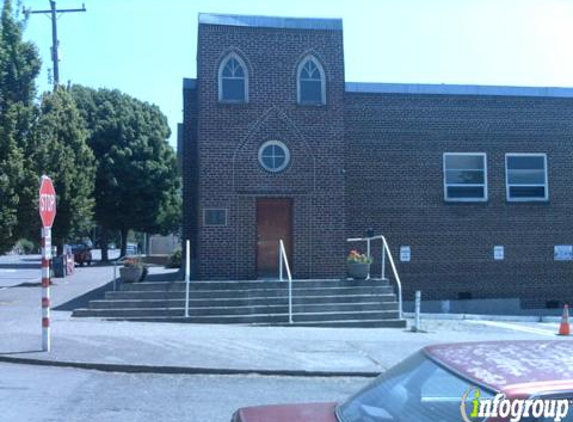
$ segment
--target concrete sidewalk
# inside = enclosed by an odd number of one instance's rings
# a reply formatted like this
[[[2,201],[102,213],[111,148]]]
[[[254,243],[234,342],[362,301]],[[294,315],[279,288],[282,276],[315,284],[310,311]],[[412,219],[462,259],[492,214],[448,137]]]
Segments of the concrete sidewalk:
[[[443,342],[495,340],[506,339],[547,339],[556,324],[549,324],[516,330],[509,324],[498,326],[463,320],[424,320],[424,327],[428,333],[415,333],[400,329],[304,328],[296,327],[265,327],[107,321],[90,318],[71,318],[70,311],[52,311],[52,352],[41,352],[40,287],[36,289],[10,289],[0,292],[0,361],[69,366],[112,371],[172,373],[251,373],[285,375],[330,376],[375,376],[425,345]],[[71,278],[54,286],[52,296],[56,306],[109,281],[110,268],[84,268]]]

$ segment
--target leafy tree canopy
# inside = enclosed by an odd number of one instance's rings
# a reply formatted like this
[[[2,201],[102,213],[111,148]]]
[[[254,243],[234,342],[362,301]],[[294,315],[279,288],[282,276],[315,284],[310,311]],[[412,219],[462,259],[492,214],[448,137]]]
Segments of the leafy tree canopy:
[[[100,89],[96,90],[75,85],[71,91],[86,122],[89,132],[89,142],[97,161],[97,169],[95,195],[95,219],[103,228],[120,230],[123,234],[122,255],[125,251],[127,233],[129,229],[155,233],[172,231],[178,227],[180,217],[181,199],[181,181],[177,171],[176,154],[167,142],[170,132],[166,117],[161,112],[158,107],[136,99],[117,90]]]

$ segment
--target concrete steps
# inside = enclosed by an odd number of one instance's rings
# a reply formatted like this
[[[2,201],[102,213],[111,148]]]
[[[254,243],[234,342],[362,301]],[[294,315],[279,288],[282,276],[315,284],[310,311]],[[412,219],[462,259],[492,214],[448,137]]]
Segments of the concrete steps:
[[[75,309],[73,317],[95,317],[139,321],[184,322],[196,323],[225,324],[288,325],[288,282],[257,281],[224,281],[190,282],[189,318],[184,318],[185,296],[185,282],[145,282],[122,285],[119,291],[107,292],[103,300],[91,300],[87,309]],[[405,327],[405,321],[399,318],[398,306],[394,292],[387,280],[298,280],[293,282],[293,318],[295,325],[306,326],[355,327]]]

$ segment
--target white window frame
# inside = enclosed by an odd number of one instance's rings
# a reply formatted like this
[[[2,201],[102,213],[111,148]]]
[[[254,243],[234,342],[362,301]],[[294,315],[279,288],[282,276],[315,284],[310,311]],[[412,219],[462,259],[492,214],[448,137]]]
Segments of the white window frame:
[[[258,154],[258,160],[260,165],[267,171],[273,173],[277,173],[283,171],[289,165],[290,161],[290,151],[288,147],[282,142],[277,140],[270,140],[265,142],[259,147]],[[281,147],[285,153],[285,160],[283,164],[279,167],[275,169],[270,167],[266,166],[263,160],[263,152],[265,148],[272,145]]]
[[[444,201],[449,202],[488,202],[488,182],[487,159],[487,154],[482,152],[447,152],[443,154],[443,179]],[[448,156],[480,156],[483,158],[484,166],[483,170],[484,174],[484,184],[459,184],[447,183],[446,158]],[[480,198],[450,198],[448,195],[448,190],[447,188],[452,186],[469,187],[484,187],[484,196]],[[469,170],[474,171],[477,169],[466,169]],[[465,169],[456,169],[460,171]]]
[[[312,55],[308,55],[303,58],[300,62],[297,68],[297,103],[300,105],[326,105],[326,78],[324,69],[320,62]],[[321,80],[321,103],[305,102],[301,102],[301,74],[304,66],[309,60],[313,62],[318,69],[320,74]]]
[[[548,168],[547,153],[505,153],[505,171],[506,193],[506,200],[509,202],[547,202],[549,199]],[[520,184],[510,184],[509,180],[508,157],[524,157],[528,156],[543,157],[544,161],[544,184],[526,184],[528,185]],[[514,198],[510,197],[510,187],[513,186],[543,186],[545,189],[545,196],[542,198],[530,198],[524,197]]]
[[[249,99],[249,74],[248,69],[245,63],[240,56],[235,53],[230,53],[221,61],[219,66],[218,73],[218,101],[222,103],[230,103],[241,104],[248,103]],[[243,69],[244,77],[244,89],[245,94],[243,100],[231,100],[223,98],[223,71],[227,63],[231,59],[235,59],[240,65]]]
[[[224,227],[228,226],[228,218],[229,220],[228,212],[228,208],[222,207],[206,207],[204,208],[203,209],[203,225],[206,227]],[[206,217],[206,215],[208,211],[224,211],[225,215],[225,223],[223,224],[207,224]]]

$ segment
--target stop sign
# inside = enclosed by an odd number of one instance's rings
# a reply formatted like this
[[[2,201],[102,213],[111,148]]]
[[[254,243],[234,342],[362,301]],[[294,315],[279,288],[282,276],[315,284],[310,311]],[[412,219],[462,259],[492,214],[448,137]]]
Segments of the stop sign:
[[[47,176],[42,176],[41,184],[39,192],[39,211],[42,222],[44,228],[51,228],[53,224],[55,218],[56,212],[56,195],[54,187],[51,179]]]

